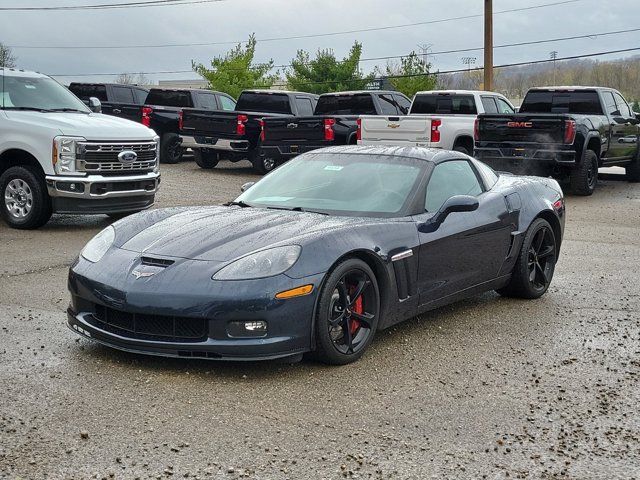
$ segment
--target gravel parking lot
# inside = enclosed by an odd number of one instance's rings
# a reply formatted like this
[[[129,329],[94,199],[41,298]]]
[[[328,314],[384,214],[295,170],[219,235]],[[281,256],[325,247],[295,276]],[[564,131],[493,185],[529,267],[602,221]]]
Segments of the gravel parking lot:
[[[79,338],[66,328],[67,268],[86,241],[110,222],[106,216],[85,217],[57,216],[41,231],[17,231],[0,224],[0,478],[254,478],[258,479],[351,478],[640,478],[640,199],[640,186],[604,177],[593,197],[569,197],[565,242],[549,294],[534,302],[505,299],[490,293],[418,317],[379,334],[363,360],[343,368],[327,367],[308,361],[293,365],[271,363],[233,364],[145,357],[111,350]],[[218,204],[236,197],[241,184],[258,178],[244,161],[204,172],[189,160],[177,165],[163,166],[163,183],[157,206]]]

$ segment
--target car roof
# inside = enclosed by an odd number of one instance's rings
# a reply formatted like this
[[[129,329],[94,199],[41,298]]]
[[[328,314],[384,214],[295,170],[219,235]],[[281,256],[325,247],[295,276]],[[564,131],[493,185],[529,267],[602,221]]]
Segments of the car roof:
[[[443,94],[461,94],[472,95],[476,94],[483,95],[481,94],[488,95],[503,95],[498,92],[479,90],[433,90],[429,91],[420,91],[415,94],[418,95]]]
[[[330,92],[322,94],[321,96],[333,96],[345,95],[368,94],[398,94],[402,92],[387,90],[356,90],[354,91],[350,91]]]
[[[593,86],[542,86],[540,87],[533,87],[528,90],[537,91],[544,91],[565,90],[563,91],[570,90],[615,90],[609,87]]]
[[[318,97],[318,95],[316,94],[305,92],[285,90],[267,89],[248,89],[241,92],[242,93],[259,93],[278,94],[282,94],[289,95],[287,94],[298,95],[304,95],[314,97]]]
[[[454,158],[461,158],[465,159],[469,157],[460,152],[422,147],[379,146],[347,145],[349,146],[335,146],[314,150],[307,154],[325,153],[330,154],[353,154],[370,155],[393,156],[421,160],[436,164]]]
[[[13,77],[34,78],[50,78],[47,75],[37,72],[19,69],[0,67],[0,72],[4,75],[8,77]]]
[[[148,90],[149,88],[143,85],[133,84],[125,84],[110,82],[112,83],[106,82],[70,82],[69,86],[70,85],[97,85],[112,86],[129,87],[133,87],[146,89]]]

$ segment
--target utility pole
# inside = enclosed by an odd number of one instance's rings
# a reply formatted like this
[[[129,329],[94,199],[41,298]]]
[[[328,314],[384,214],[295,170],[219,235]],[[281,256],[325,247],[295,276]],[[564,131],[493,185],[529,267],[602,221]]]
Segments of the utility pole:
[[[493,89],[493,23],[492,0],[484,0],[484,90],[489,91]]]
[[[553,61],[553,84],[555,87],[556,83],[556,59],[558,55],[558,52],[554,50],[550,52],[550,59],[554,60]]]
[[[429,51],[433,45],[434,44],[418,44],[417,46],[422,53],[422,58],[424,66],[423,71],[426,71],[428,63],[428,57]]]

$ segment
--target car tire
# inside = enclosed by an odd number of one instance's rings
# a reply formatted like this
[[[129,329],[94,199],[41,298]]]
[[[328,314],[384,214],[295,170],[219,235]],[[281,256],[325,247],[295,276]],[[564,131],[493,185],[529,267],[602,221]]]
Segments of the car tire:
[[[460,152],[466,155],[470,155],[470,153],[465,146],[458,145],[454,147],[453,150],[454,151]]]
[[[250,159],[251,162],[255,171],[263,175],[268,173],[275,169],[277,166],[275,159],[257,154],[253,154]]]
[[[184,150],[181,146],[181,140],[179,135],[174,133],[166,133],[162,135],[160,145],[160,163],[171,164],[175,164],[181,161]]]
[[[570,173],[570,189],[573,194],[583,196],[589,196],[593,194],[597,185],[598,175],[598,158],[596,154],[593,150],[587,150],[581,163],[575,166],[575,167]]]
[[[216,167],[219,162],[220,158],[219,153],[201,149],[194,149],[193,153],[195,162],[200,168],[205,169],[212,169]]]
[[[552,280],[557,258],[557,243],[553,229],[545,219],[538,218],[530,226],[527,231],[509,282],[504,288],[496,291],[503,296],[530,299],[540,298],[547,290]]]
[[[0,195],[2,195],[1,216],[10,227],[18,229],[36,229],[46,224],[52,215],[52,204],[42,174],[33,166],[15,166],[6,170],[0,177]]]
[[[380,295],[377,281],[374,273],[366,263],[359,259],[351,258],[340,262],[329,273],[319,293],[315,321],[316,349],[313,356],[322,362],[333,365],[345,365],[358,360],[372,341],[379,322],[380,312]]]
[[[627,181],[634,183],[640,182],[640,147],[633,161],[625,167]]]

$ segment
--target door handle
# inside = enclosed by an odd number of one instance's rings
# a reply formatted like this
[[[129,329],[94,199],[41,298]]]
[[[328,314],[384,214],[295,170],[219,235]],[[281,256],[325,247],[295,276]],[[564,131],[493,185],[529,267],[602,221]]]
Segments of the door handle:
[[[119,109],[114,109],[111,111],[115,114],[120,114],[121,112],[121,110]]]

